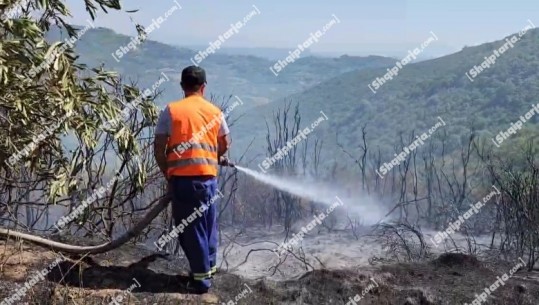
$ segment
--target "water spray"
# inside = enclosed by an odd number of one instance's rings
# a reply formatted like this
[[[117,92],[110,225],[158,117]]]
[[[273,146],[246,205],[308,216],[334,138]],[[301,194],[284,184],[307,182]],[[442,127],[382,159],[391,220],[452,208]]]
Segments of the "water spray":
[[[329,207],[333,205],[338,201],[343,202],[347,212],[354,214],[362,218],[365,225],[374,225],[385,219],[386,212],[380,203],[369,197],[364,195],[350,196],[343,189],[338,186],[334,186],[327,184],[321,184],[314,181],[309,182],[288,177],[282,177],[266,174],[237,165],[227,165],[233,167],[237,170],[244,173],[258,181],[287,193],[319,203]]]

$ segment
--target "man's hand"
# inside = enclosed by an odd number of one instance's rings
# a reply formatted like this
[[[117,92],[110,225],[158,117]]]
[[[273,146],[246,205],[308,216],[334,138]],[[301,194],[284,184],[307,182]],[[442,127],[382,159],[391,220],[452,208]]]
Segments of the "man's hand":
[[[219,159],[219,163],[217,163],[221,166],[226,166],[235,167],[235,165],[229,161],[231,160],[227,159],[229,158],[225,156],[220,156]]]

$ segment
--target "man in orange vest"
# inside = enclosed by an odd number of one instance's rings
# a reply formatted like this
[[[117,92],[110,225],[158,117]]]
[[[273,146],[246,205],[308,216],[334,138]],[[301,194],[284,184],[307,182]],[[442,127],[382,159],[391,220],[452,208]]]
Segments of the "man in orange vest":
[[[185,287],[190,291],[196,293],[206,293],[211,285],[210,280],[216,272],[217,244],[217,216],[216,201],[219,197],[217,179],[218,165],[231,165],[225,155],[231,143],[227,124],[223,114],[219,108],[203,98],[206,82],[206,73],[201,67],[189,66],[182,71],[181,85],[186,98],[168,104],[159,117],[155,132],[154,155],[158,165],[168,182],[169,191],[172,198],[172,212],[175,223],[175,229],[181,246],[189,262],[191,270],[191,278]]]

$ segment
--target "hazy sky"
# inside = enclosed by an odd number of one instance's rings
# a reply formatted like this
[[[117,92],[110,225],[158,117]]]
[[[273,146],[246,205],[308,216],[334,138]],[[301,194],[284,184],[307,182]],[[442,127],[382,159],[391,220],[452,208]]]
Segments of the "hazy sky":
[[[539,0],[502,1],[466,0],[378,0],[374,1],[352,0],[325,1],[319,0],[297,0],[281,1],[271,0],[230,1],[200,0],[195,1],[175,0],[182,6],[182,10],[176,10],[160,27],[149,35],[150,39],[176,45],[205,45],[229,29],[231,23],[235,23],[254,10],[254,4],[261,13],[255,16],[231,38],[222,47],[276,47],[291,48],[306,40],[310,33],[320,29],[335,16],[340,20],[310,50],[314,52],[361,53],[366,51],[417,46],[427,39],[432,30],[439,39],[436,43],[436,48],[447,48],[459,50],[465,45],[471,45],[500,39],[525,27],[529,20],[539,26]],[[145,27],[155,19],[177,4],[171,0],[122,0],[123,10],[139,9],[137,13],[113,12],[99,14],[95,25],[111,28],[122,34],[135,35],[135,30],[129,16]],[[90,16],[84,11],[83,0],[67,0],[74,17],[72,23],[81,24]]]

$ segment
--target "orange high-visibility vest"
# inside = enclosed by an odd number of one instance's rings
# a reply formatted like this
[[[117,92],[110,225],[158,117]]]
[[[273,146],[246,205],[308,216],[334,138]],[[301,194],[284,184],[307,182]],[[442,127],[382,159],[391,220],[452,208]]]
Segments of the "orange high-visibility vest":
[[[222,114],[220,109],[200,96],[193,95],[182,100],[168,104],[169,108],[171,120],[171,134],[168,141],[167,148],[167,173],[169,177],[174,176],[193,176],[204,175],[217,176],[218,156],[218,134],[221,126]]]

